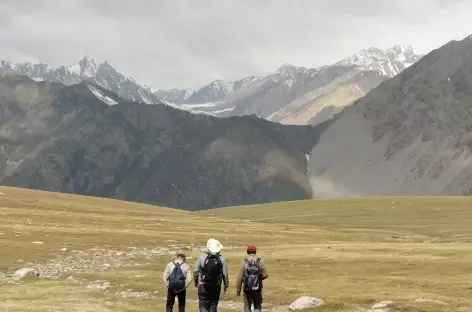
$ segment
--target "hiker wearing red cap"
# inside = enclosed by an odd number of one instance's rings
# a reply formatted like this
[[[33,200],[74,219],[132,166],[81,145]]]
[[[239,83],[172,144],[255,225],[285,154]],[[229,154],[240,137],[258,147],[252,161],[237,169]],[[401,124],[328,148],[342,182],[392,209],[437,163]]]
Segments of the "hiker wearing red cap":
[[[247,245],[247,257],[242,261],[240,269],[237,274],[236,281],[236,285],[237,295],[240,296],[241,290],[243,288],[244,306],[244,312],[251,312],[251,306],[254,306],[254,312],[260,312],[262,308],[262,281],[268,277],[268,273],[262,259],[256,256],[257,249],[255,245]]]

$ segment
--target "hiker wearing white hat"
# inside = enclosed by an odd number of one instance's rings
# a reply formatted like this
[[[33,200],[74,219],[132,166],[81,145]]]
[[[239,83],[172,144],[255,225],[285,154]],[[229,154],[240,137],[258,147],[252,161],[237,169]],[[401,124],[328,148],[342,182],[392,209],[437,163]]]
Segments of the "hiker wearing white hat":
[[[227,263],[225,258],[220,253],[224,246],[217,240],[212,238],[207,241],[207,252],[200,255],[194,266],[194,277],[195,285],[198,290],[199,308],[200,312],[216,312],[221,292],[221,285],[223,282],[224,292],[226,294],[229,284]]]

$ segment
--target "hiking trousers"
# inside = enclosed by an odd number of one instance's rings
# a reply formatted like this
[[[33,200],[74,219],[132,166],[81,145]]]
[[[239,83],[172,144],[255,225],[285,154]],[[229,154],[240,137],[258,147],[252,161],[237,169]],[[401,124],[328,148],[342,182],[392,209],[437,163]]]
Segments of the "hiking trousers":
[[[166,308],[166,312],[173,312],[173,307],[175,303],[175,297],[177,297],[178,298],[179,312],[185,312],[186,296],[186,289],[180,292],[176,293],[172,290],[168,288],[167,299]]]
[[[246,293],[246,292],[243,293],[244,303],[244,312],[251,312],[251,306],[254,306],[254,312],[261,312],[262,308],[262,291],[258,291],[254,292],[250,292]]]
[[[221,285],[208,287],[208,285],[200,284],[198,288],[199,312],[217,312],[217,307],[219,302],[221,290]]]

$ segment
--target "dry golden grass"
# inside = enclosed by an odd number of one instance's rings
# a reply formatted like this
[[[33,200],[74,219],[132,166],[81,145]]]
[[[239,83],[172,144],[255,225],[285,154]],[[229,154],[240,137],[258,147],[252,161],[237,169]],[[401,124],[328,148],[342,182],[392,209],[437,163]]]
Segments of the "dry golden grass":
[[[226,246],[236,246],[222,251],[229,260],[231,289],[221,300],[241,301],[234,293],[235,271],[244,254],[244,244],[253,243],[258,245],[260,255],[265,258],[270,276],[265,285],[265,302],[268,308],[289,303],[301,295],[310,295],[322,298],[327,302],[319,311],[344,311],[356,307],[369,307],[372,303],[383,300],[395,300],[395,311],[472,311],[472,220],[472,200],[465,198],[389,198],[306,201],[255,206],[226,208],[194,213],[111,200],[10,188],[0,188],[4,194],[0,196],[0,272],[23,267],[25,262],[45,263],[52,261],[63,247],[87,251],[95,247],[112,250],[124,250],[128,247],[147,248],[168,246],[170,240],[176,240],[180,244],[204,244],[209,237],[217,238]],[[149,260],[137,259],[141,266],[91,272],[72,275],[88,280],[109,280],[112,286],[107,294],[87,291],[86,285],[66,281],[66,275],[57,280],[28,279],[18,284],[0,284],[0,311],[146,311],[164,309],[165,301],[161,299],[153,300],[124,299],[113,294],[118,291],[159,291],[158,297],[165,297],[165,289],[161,280],[162,270],[172,256],[160,256]],[[428,297],[448,302],[447,306],[412,303],[418,297]],[[188,311],[197,311],[195,290],[191,288],[188,295]],[[438,237],[442,240],[436,244],[423,243],[429,237]],[[192,266],[199,252],[191,252],[189,262]],[[43,245],[33,245],[31,241],[43,241]]]

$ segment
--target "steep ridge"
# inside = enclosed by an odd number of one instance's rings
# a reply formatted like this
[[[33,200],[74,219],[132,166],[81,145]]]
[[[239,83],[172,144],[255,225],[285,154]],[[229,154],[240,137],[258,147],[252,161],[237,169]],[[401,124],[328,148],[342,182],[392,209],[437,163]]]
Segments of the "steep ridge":
[[[309,153],[318,136],[319,129],[306,126],[284,126],[252,116],[221,118],[192,114],[163,105],[150,105],[126,101],[104,88],[85,82],[70,86],[47,82],[38,82],[23,76],[6,76],[0,82],[0,182],[5,185],[123,199],[191,210],[236,205],[311,198],[311,187],[307,172]]]
[[[453,41],[433,51],[398,75],[380,85],[336,116],[313,149],[310,167],[315,197],[329,197],[367,195],[470,195],[472,191],[472,159],[471,155],[472,137],[472,36],[460,41]]]

